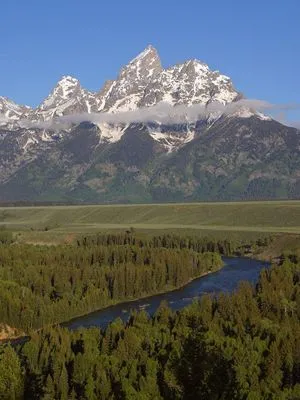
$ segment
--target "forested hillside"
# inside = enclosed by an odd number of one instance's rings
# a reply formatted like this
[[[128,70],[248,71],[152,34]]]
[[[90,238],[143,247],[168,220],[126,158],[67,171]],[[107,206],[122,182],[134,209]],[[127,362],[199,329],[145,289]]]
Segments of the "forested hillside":
[[[282,265],[263,271],[256,289],[244,282],[233,295],[224,294],[216,298],[205,296],[198,302],[180,312],[174,313],[163,303],[152,319],[144,311],[132,314],[127,325],[118,319],[104,331],[97,329],[85,329],[73,332],[60,328],[50,328],[34,334],[29,342],[19,347],[2,346],[0,360],[0,398],[5,399],[152,399],[174,399],[233,400],[248,399],[257,400],[282,399],[295,400],[300,398],[300,265],[297,257],[289,257]]]

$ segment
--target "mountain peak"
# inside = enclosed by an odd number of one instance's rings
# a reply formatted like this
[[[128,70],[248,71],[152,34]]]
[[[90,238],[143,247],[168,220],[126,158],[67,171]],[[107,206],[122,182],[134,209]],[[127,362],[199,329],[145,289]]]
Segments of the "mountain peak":
[[[101,104],[105,104],[104,111],[109,110],[113,112],[120,111],[127,111],[135,109],[143,96],[143,91],[153,80],[153,78],[160,74],[163,70],[161,64],[159,56],[156,50],[153,46],[149,45],[125,66],[121,70],[117,79],[110,84],[110,89],[105,94],[104,99],[101,100]]]
[[[64,102],[74,96],[81,88],[80,83],[77,79],[69,75],[64,75],[66,76],[62,76],[47,98],[43,102],[38,109],[44,110],[50,107],[56,106]]]
[[[80,84],[79,80],[69,75],[64,75],[66,76],[62,76],[62,77],[58,82],[56,86],[56,88],[59,87],[61,87],[65,93],[66,97],[67,96],[69,91],[72,89],[76,88],[80,86]]]
[[[147,79],[147,80],[154,75],[162,71],[161,62],[157,51],[152,45],[148,45],[145,49],[129,62],[129,64],[122,69],[120,76],[129,74],[133,76],[134,74],[138,80],[142,80]]]
[[[154,58],[159,60],[159,56],[157,51],[152,45],[148,45],[146,48],[133,59],[130,62],[130,64],[132,64],[140,61],[146,58]]]
[[[0,125],[2,125],[13,121],[18,120],[23,117],[26,117],[31,110],[30,106],[19,105],[14,102],[6,97],[0,96]]]
[[[61,80],[69,80],[78,81],[78,79],[70,75],[63,75],[61,78]]]

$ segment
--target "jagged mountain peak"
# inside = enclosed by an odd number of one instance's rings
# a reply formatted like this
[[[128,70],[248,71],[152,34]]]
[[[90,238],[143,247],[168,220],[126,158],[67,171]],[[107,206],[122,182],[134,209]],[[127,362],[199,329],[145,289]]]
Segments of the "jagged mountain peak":
[[[66,75],[61,77],[61,78],[48,96],[32,114],[32,119],[37,120],[48,120],[54,117],[71,114],[89,112],[98,110],[98,105],[99,101],[96,93],[90,92],[82,87],[78,79],[69,75]]]
[[[143,96],[143,92],[147,85],[151,83],[155,76],[159,75],[163,69],[162,68],[159,56],[155,48],[151,46],[149,46],[122,68],[118,77],[115,81],[111,82],[109,90],[105,92],[105,97],[101,99],[101,103],[104,104],[104,110],[112,112],[125,111],[136,109],[138,104]]]
[[[17,104],[13,101],[6,97],[0,96],[0,125],[5,125],[11,123],[13,124],[13,122],[18,120],[24,117],[28,116],[32,109],[28,106],[24,105],[19,105]]]
[[[149,45],[122,69],[117,79],[106,82],[101,91],[93,93],[83,88],[77,79],[69,75],[63,76],[43,103],[34,110],[20,106],[0,96],[0,200],[21,199],[78,199],[82,201],[152,201],[223,199],[252,198],[284,196],[293,197],[300,195],[300,131],[286,127],[246,106],[248,102],[235,104],[242,96],[234,87],[230,78],[212,69],[201,61],[194,59],[163,69],[156,49]],[[75,118],[65,119],[76,122],[76,126],[57,127],[57,132],[50,129],[41,130],[42,126],[50,127],[52,122],[43,125],[39,122],[70,114],[80,114]],[[113,113],[130,110],[141,110],[124,116],[106,115],[99,119],[92,117],[97,126],[81,121],[88,119],[83,113],[102,112]],[[189,112],[203,107],[189,107],[196,104],[204,105],[204,112],[189,118]],[[161,109],[168,114],[168,118],[160,120],[156,118]],[[143,108],[157,105],[156,109],[147,111]],[[209,103],[219,103],[209,108]]]
[[[239,92],[235,89],[230,79],[226,76],[221,74],[217,71],[213,71],[204,63],[196,59],[192,59],[170,67],[161,71],[146,88],[144,94],[143,98],[139,106],[148,107],[163,101],[173,105],[186,104],[186,105],[199,104],[205,105],[209,102],[218,102],[225,104],[233,101],[239,96]]]
[[[189,59],[182,63],[176,65],[192,68],[196,70],[205,71],[209,70],[209,66],[205,63],[198,59]]]
[[[207,64],[197,59],[191,59],[165,69],[163,68],[157,51],[153,46],[149,45],[126,65],[121,70],[117,79],[106,82],[102,89],[97,93],[90,92],[82,87],[78,79],[67,74],[61,77],[47,98],[35,109],[29,112],[21,108],[13,116],[15,122],[25,117],[35,121],[47,121],[60,116],[78,113],[103,112],[115,113],[125,111],[130,111],[145,107],[150,107],[162,102],[175,106],[180,105],[207,104],[213,102],[227,104],[239,98],[240,94],[234,87],[230,78],[217,71],[211,70]],[[0,114],[4,115],[3,109]]]
[[[129,62],[129,65],[136,64],[134,63],[146,62],[146,63],[154,59],[160,62],[160,58],[158,52],[152,45],[148,45],[145,49]]]
[[[16,103],[12,100],[7,97],[3,96],[0,96],[0,109],[1,111],[2,107],[4,104],[18,108],[21,108],[30,110],[31,108],[30,106],[26,105],[21,105]]]
[[[58,84],[63,84],[61,83],[67,82],[78,83],[79,81],[78,79],[70,75],[63,75],[59,81],[58,80]]]
[[[162,71],[162,68],[160,58],[156,49],[150,45],[149,45],[140,53],[125,66],[121,70],[118,78],[119,80],[125,78],[130,79],[134,79],[138,81],[149,81],[153,75],[155,75]]]
[[[234,100],[239,94],[228,77],[210,69],[206,63],[196,59],[191,59],[179,64],[163,69],[156,49],[150,45],[124,67],[122,69],[117,79],[109,84],[109,88],[101,98],[102,110],[110,112],[129,111],[142,107],[147,107],[155,105],[160,102],[165,102],[173,105],[184,104],[205,104],[208,102],[216,101],[225,104]]]
[[[69,75],[64,75],[58,82],[56,86],[57,87],[61,87],[67,96],[67,92],[77,87],[80,87],[80,83],[78,79],[73,77]]]
[[[51,92],[47,98],[40,104],[39,109],[42,110],[48,109],[50,107],[61,104],[65,101],[76,95],[76,92],[80,91],[81,87],[80,82],[76,78],[66,75],[61,78]]]

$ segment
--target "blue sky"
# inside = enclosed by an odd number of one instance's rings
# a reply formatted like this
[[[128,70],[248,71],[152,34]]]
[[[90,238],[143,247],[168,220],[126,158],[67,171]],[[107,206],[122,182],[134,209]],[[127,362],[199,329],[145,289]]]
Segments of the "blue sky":
[[[115,78],[121,66],[125,64],[150,43],[158,49],[164,67],[192,58],[197,58],[232,78],[235,86],[249,98],[261,99],[278,104],[300,103],[300,0],[253,0],[249,2],[240,0],[214,1],[191,0],[179,1],[162,0],[138,1],[57,0],[33,1],[9,0],[1,3],[0,46],[0,95],[6,96],[19,103],[35,106],[41,102],[62,75],[70,74],[80,79],[83,86],[91,90],[98,90],[106,79]],[[300,110],[286,112],[285,117],[291,120],[300,120]]]

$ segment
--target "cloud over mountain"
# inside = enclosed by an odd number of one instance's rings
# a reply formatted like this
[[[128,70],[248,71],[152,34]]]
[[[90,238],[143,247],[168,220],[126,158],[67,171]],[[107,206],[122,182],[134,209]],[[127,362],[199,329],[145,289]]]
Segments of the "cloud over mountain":
[[[181,105],[173,106],[165,102],[161,102],[151,107],[146,107],[130,111],[122,111],[113,113],[107,112],[77,113],[54,118],[47,121],[32,121],[28,119],[20,120],[19,123],[21,127],[46,129],[53,130],[67,129],[74,125],[84,122],[90,122],[96,124],[106,123],[111,124],[125,124],[137,122],[143,123],[154,122],[165,124],[174,124],[187,122],[192,123],[208,117],[212,115],[226,115],[237,114],[242,110],[249,110],[253,112],[268,112],[281,109],[285,110],[296,107],[296,105],[275,105],[262,100],[252,99],[242,99],[235,102],[224,104],[217,102],[208,103],[207,105],[200,104],[186,105]]]

